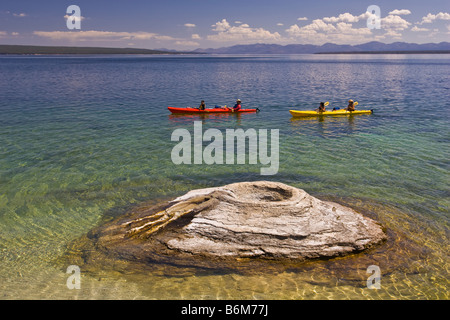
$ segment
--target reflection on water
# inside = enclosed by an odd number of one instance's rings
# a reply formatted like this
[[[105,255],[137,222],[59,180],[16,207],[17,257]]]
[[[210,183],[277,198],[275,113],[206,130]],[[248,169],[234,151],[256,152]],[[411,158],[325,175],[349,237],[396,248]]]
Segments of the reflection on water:
[[[239,113],[211,113],[209,114],[173,114],[169,115],[169,119],[171,123],[176,124],[181,124],[192,123],[195,121],[202,121],[203,124],[209,123],[220,122],[229,118],[232,117],[236,119],[238,124],[240,124],[240,121],[243,114]]]
[[[184,125],[193,125],[193,121],[201,121],[203,125],[208,125],[209,127],[213,127],[220,124],[220,126],[227,126],[231,128],[242,125],[242,120],[245,120],[247,124],[253,121],[258,121],[259,113],[220,113],[198,114],[172,114],[168,115],[169,122],[174,125],[178,127]],[[252,124],[256,125],[259,123],[255,122]]]
[[[309,130],[313,130],[315,135],[322,137],[335,138],[345,134],[351,134],[356,133],[365,129],[369,120],[364,118],[372,115],[366,115],[363,114],[359,115],[346,115],[326,116],[304,117],[293,117],[290,119],[290,123],[294,131],[303,134]],[[362,119],[358,118],[362,117]]]

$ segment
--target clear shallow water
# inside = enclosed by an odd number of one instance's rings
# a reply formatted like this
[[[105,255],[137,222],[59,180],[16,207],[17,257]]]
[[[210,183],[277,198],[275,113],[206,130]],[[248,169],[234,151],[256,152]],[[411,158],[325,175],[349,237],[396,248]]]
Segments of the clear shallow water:
[[[291,56],[172,56],[0,57],[0,286],[3,298],[200,299],[380,299],[448,299],[449,118],[450,55],[319,56],[315,55]],[[95,275],[83,274],[81,290],[67,290],[65,266],[60,260],[69,245],[108,217],[113,217],[142,202],[175,197],[195,188],[218,186],[233,182],[263,179],[275,180],[299,187],[320,198],[335,200],[372,214],[392,232],[391,244],[398,253],[411,258],[398,267],[381,248],[378,254],[346,259],[360,267],[348,271],[361,281],[346,281],[336,262],[319,262],[300,271],[258,275],[224,274],[192,275],[173,277],[153,273],[125,275],[110,269]],[[201,120],[204,128],[280,129],[280,168],[276,176],[260,176],[260,165],[173,165],[170,154],[175,143],[169,140],[174,129],[183,128],[193,131],[193,121]],[[291,118],[289,109],[314,109],[320,101],[330,101],[331,106],[344,107],[349,97],[375,110],[373,115],[300,120]],[[197,106],[203,98],[208,105],[232,105],[236,98],[242,99],[244,107],[259,107],[262,111],[257,114],[200,117],[170,116],[166,106]],[[381,263],[382,289],[369,291],[365,286],[367,265]]]

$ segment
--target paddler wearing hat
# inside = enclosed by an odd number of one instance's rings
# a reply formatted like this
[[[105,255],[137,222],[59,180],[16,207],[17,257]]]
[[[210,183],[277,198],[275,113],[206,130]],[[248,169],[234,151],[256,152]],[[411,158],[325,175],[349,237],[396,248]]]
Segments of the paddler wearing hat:
[[[239,99],[237,99],[236,103],[233,108],[233,111],[239,111],[241,108],[241,100]]]
[[[351,99],[347,102],[349,102],[348,107],[344,110],[351,111],[355,111],[354,101]]]

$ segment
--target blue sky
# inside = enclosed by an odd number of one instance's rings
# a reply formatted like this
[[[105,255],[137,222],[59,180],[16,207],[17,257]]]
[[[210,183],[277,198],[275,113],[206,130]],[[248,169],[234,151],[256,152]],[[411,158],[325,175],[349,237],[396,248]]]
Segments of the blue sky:
[[[356,1],[342,0],[338,1],[320,0],[311,1],[289,0],[220,0],[110,1],[101,0],[91,1],[80,0],[38,1],[2,0],[0,6],[0,44],[66,45],[79,46],[129,47],[144,48],[164,48],[184,50],[199,48],[214,48],[239,44],[263,43],[292,44],[321,44],[329,42],[341,44],[357,44],[376,40],[387,43],[398,41],[420,43],[450,41],[450,6],[448,0],[406,1]],[[81,30],[68,30],[66,23],[66,10],[69,5],[78,5],[81,10]],[[368,29],[367,20],[371,16],[366,12],[369,5],[377,5],[381,12],[381,29]]]

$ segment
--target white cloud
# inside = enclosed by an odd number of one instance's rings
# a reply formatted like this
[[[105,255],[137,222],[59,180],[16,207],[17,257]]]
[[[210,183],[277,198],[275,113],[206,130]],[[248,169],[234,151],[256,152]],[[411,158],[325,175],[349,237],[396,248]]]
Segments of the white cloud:
[[[318,19],[316,19],[312,21],[312,23],[301,28],[299,29],[305,31],[308,33],[320,31],[325,32],[335,32],[336,28],[333,24],[327,23],[324,22],[325,18],[324,20]]]
[[[109,41],[132,40],[147,40],[151,39],[162,40],[173,40],[175,39],[169,36],[164,36],[153,33],[143,32],[119,32],[99,31],[92,30],[88,31],[81,31],[77,32],[65,31],[35,31],[32,33],[38,36],[49,38],[53,40],[60,40],[83,41]]]
[[[306,33],[307,33],[305,28],[303,27],[301,28],[296,24],[289,27],[289,28],[285,30],[287,33],[294,37],[300,36]]]
[[[387,37],[391,37],[395,39],[401,39],[402,34],[395,30],[389,30],[383,35],[384,36],[379,38],[381,39]]]
[[[359,16],[355,16],[349,13],[344,13],[342,14],[341,14],[337,17],[324,17],[322,20],[325,22],[330,23],[345,22],[349,23],[353,23],[357,22],[366,17],[366,13],[363,14]]]
[[[7,31],[0,31],[0,38],[8,37],[9,36]],[[20,34],[17,32],[11,32],[10,35],[14,37],[14,36],[18,36]]]
[[[341,43],[358,42],[366,40],[372,35],[371,31],[367,27],[361,28],[354,28],[352,24],[341,20],[350,21],[356,21],[359,17],[344,15],[339,16],[341,17],[330,17],[322,19],[316,19],[306,26],[300,27],[296,24],[285,31],[293,38],[302,40],[305,43],[320,44],[326,42]],[[325,20],[329,22],[333,21],[337,24],[330,23],[326,23]]]
[[[277,26],[284,26],[284,24],[282,23],[277,23]]]
[[[191,23],[187,23],[183,25],[186,27],[191,28],[196,27],[196,25]]]
[[[25,17],[28,15],[24,13],[18,13],[20,14],[14,13],[13,12],[13,16],[16,17]]]
[[[192,34],[191,38],[195,40],[201,39],[201,36],[197,34]]]
[[[253,28],[246,24],[242,24],[238,26],[231,26],[229,22],[225,18],[212,25],[214,31],[218,33],[216,34],[207,36],[208,40],[224,42],[231,41],[236,41],[241,43],[245,43],[267,41],[276,41],[282,39],[281,35],[277,32],[272,33],[269,31],[262,28]]]
[[[411,14],[411,11],[407,9],[402,9],[400,10],[396,9],[392,11],[387,15],[407,15]]]
[[[292,40],[300,40],[304,43],[309,43],[318,44],[326,42],[330,42],[340,44],[349,44],[372,41],[373,40],[381,40],[387,37],[398,39],[402,36],[402,32],[410,27],[411,23],[401,17],[400,15],[406,15],[412,13],[406,9],[399,10],[397,9],[392,11],[385,17],[381,19],[381,30],[374,32],[368,28],[366,22],[368,19],[376,17],[373,12],[365,12],[359,15],[354,15],[348,12],[340,14],[336,16],[326,17],[314,20],[310,23],[301,27],[296,24],[286,29],[286,33],[290,36]]]
[[[199,46],[199,43],[194,41],[180,40],[175,42],[176,45],[192,47],[197,46]]]
[[[415,25],[412,29],[411,27],[411,31],[416,32],[430,31],[430,29],[424,28],[420,28],[416,26]]]
[[[381,27],[384,29],[399,31],[401,31],[407,29],[411,23],[409,22],[397,15],[389,15],[381,19]]]
[[[296,20],[301,21],[306,21],[309,19],[306,17],[300,17]]]
[[[353,25],[349,23],[341,22],[340,22],[336,24],[337,32],[338,32],[342,34],[351,35],[371,35],[371,33],[370,29],[366,28],[353,28]]]
[[[386,32],[382,35],[378,35],[377,39],[380,40],[387,38],[392,38],[396,40],[401,40],[402,36],[401,32],[409,28],[409,26],[412,24],[398,15],[389,15],[381,19],[381,29]]]
[[[450,14],[448,13],[439,12],[439,13],[435,15],[430,13],[428,13],[428,15],[423,17],[421,22],[420,22],[417,24],[431,23],[435,21],[436,20],[450,20]]]
[[[226,19],[222,19],[222,21],[216,22],[213,26],[212,24],[213,30],[213,31],[222,32],[226,31],[231,28],[231,26]]]
[[[74,21],[82,21],[86,18],[82,16],[79,17],[74,15],[67,15],[67,14],[63,17],[67,20],[69,18],[71,18],[73,22]]]

